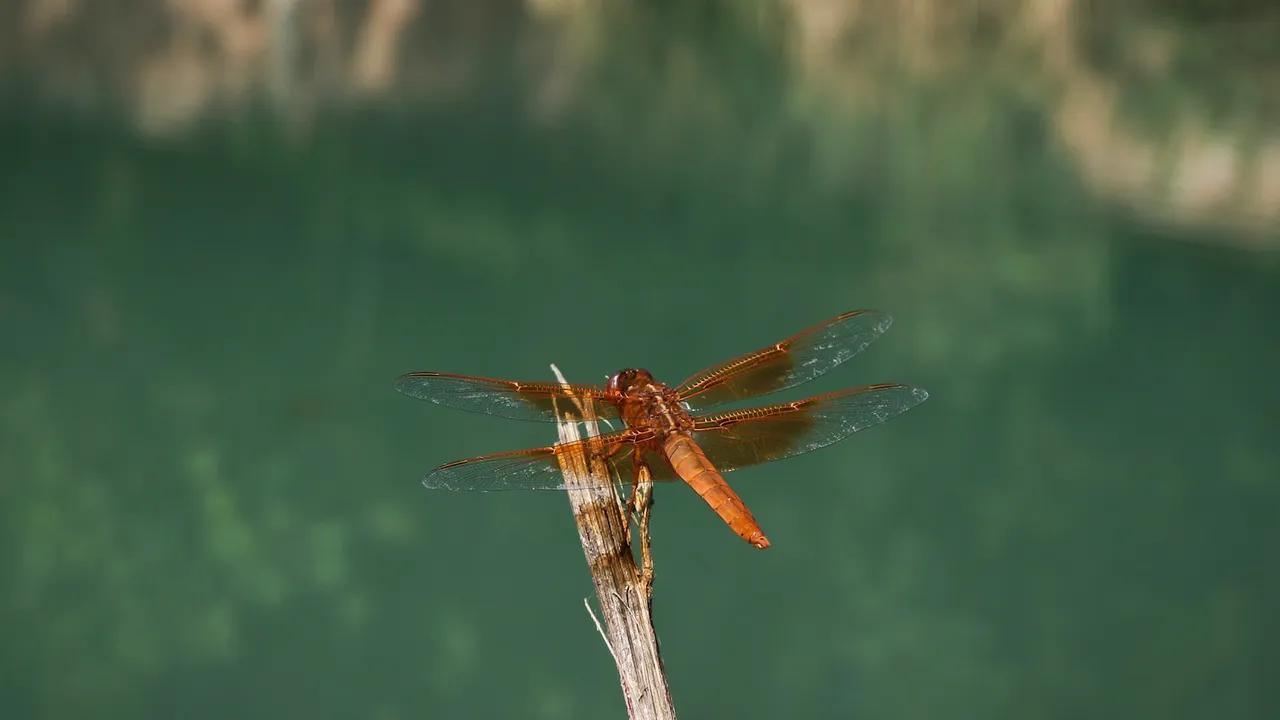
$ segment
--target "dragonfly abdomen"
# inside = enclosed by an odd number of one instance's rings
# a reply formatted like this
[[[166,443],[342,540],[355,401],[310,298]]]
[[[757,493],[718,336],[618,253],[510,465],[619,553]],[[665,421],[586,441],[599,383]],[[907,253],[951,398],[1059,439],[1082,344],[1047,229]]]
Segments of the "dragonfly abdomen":
[[[668,434],[663,444],[663,448],[677,475],[689,485],[722,519],[736,533],[750,544],[760,549],[767,548],[770,544],[752,515],[740,498],[726,482],[694,440],[685,433],[673,432]]]

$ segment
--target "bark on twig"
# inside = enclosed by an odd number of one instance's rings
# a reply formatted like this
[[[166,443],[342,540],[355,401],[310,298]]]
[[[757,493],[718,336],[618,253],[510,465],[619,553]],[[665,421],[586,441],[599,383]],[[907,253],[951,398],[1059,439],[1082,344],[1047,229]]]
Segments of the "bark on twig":
[[[630,546],[629,517],[616,488],[609,480],[609,468],[602,457],[567,453],[559,455],[580,537],[605,622],[602,634],[617,666],[629,716],[633,720],[674,720],[675,714],[651,617],[652,570],[645,547],[645,572],[637,568]],[[570,443],[581,439],[571,408],[561,408],[560,443]],[[599,435],[591,408],[579,405],[577,418],[583,418],[588,438]],[[552,368],[561,384],[566,382],[554,364]],[[647,528],[641,527],[642,540],[647,544]],[[641,508],[642,516],[647,519],[647,508]]]

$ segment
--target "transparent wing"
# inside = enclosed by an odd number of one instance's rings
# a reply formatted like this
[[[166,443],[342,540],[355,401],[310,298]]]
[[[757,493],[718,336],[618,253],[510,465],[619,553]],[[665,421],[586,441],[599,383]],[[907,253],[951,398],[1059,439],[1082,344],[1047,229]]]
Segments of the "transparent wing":
[[[396,389],[407,395],[448,407],[520,420],[556,422],[556,409],[578,413],[574,400],[589,401],[597,419],[615,419],[619,416],[616,406],[609,402],[603,388],[591,385],[565,385],[541,382],[521,382],[487,378],[427,372],[416,372],[400,376],[395,382]]]
[[[716,468],[723,472],[799,455],[830,445],[858,431],[884,422],[924,401],[929,395],[922,389],[896,384],[885,384],[830,393],[795,402],[697,417],[693,437]]]
[[[623,430],[567,444],[496,454],[452,462],[438,467],[424,478],[423,484],[430,489],[477,491],[532,490],[566,490],[559,457],[565,453],[583,452],[590,456],[597,454],[605,456],[613,471],[610,480],[611,484],[628,484],[633,481],[635,453],[640,451],[639,435]],[[656,462],[653,468],[655,480],[674,479],[674,474],[668,469],[665,474]]]
[[[781,342],[735,358],[694,375],[677,388],[682,402],[695,412],[726,403],[775,392],[808,382],[858,354],[889,328],[893,320],[889,315],[873,310],[858,310],[843,314],[805,330]]]

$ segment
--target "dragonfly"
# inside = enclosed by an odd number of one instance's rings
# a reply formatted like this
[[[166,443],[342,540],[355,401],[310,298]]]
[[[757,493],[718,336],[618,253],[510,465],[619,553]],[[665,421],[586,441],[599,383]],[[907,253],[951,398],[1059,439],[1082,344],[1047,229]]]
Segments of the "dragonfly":
[[[558,422],[566,408],[588,403],[595,420],[620,421],[622,428],[573,442],[452,461],[434,469],[422,480],[426,488],[463,491],[568,490],[560,461],[566,452],[603,458],[610,469],[607,483],[634,486],[643,467],[654,482],[681,480],[692,488],[738,536],[760,550],[771,544],[744,502],[723,477],[725,473],[821,449],[900,414],[928,398],[926,390],[897,383],[878,384],[826,393],[802,400],[742,409],[706,412],[719,406],[785,390],[815,379],[863,351],[892,325],[892,317],[876,310],[854,310],[814,325],[780,342],[712,366],[671,387],[659,381],[645,368],[627,368],[610,375],[605,385],[524,382],[433,372],[412,372],[396,378],[395,389],[410,396],[447,407],[519,420]]]

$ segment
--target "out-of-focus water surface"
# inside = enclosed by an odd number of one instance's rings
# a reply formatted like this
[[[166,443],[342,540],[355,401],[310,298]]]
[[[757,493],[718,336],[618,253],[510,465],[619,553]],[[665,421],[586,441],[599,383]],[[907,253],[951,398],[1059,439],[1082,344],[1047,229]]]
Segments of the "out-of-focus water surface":
[[[579,382],[638,364],[670,382],[845,310],[872,306],[894,314],[894,328],[860,357],[789,397],[890,380],[928,388],[929,402],[829,450],[729,476],[775,544],[759,553],[734,536],[687,487],[660,487],[655,510],[656,620],[677,709],[688,718],[1266,718],[1279,716],[1280,513],[1280,15],[1267,3],[1029,1],[604,3],[536,0],[88,3],[11,0],[0,12],[0,714],[7,718],[606,718],[626,715],[611,659],[581,603],[592,589],[563,493],[432,493],[418,480],[446,460],[553,442],[554,428],[452,411],[396,394],[391,379],[413,369],[546,381],[552,361]]]

